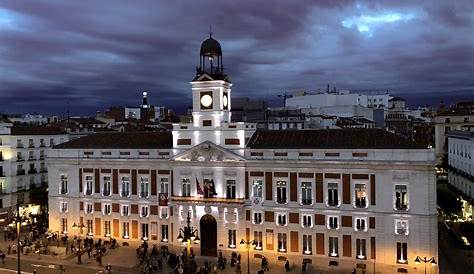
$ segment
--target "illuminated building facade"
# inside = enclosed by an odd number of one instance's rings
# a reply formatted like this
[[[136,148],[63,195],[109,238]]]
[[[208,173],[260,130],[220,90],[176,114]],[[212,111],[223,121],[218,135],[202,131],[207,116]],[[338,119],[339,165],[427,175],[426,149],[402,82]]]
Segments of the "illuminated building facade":
[[[84,225],[83,236],[106,239],[112,237],[135,245],[144,240],[178,250],[184,246],[178,239],[179,229],[184,227],[189,213],[192,226],[198,229],[200,244],[192,244],[197,255],[216,256],[219,249],[228,254],[233,251],[243,251],[239,245],[241,239],[254,240],[253,255],[265,255],[271,263],[284,256],[297,266],[305,259],[318,269],[349,271],[354,267],[365,269],[367,273],[390,273],[423,271],[413,263],[417,255],[437,258],[437,232],[436,193],[433,151],[412,143],[379,129],[300,130],[284,131],[256,131],[254,124],[231,122],[231,82],[223,70],[221,46],[211,37],[201,45],[200,64],[191,83],[193,102],[193,122],[173,125],[173,132],[98,133],[60,145],[49,154],[50,207],[50,229],[72,235],[73,223]],[[438,273],[435,266],[430,273]]]

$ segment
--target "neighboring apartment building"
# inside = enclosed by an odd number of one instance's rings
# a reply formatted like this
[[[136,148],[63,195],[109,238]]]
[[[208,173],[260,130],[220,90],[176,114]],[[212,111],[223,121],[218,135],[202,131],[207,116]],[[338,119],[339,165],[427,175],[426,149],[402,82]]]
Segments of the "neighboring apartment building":
[[[0,214],[7,212],[9,208],[15,207],[18,201],[28,203],[28,192],[25,192],[33,185],[39,186],[44,183],[47,183],[47,172],[46,159],[47,151],[54,145],[59,144],[68,140],[68,136],[64,131],[57,127],[39,126],[13,126],[12,123],[0,125]]]
[[[457,106],[447,111],[439,111],[437,115],[433,119],[434,126],[435,146],[436,156],[439,163],[441,162],[446,155],[447,151],[447,133],[453,130],[470,131],[474,131],[474,109],[462,108]],[[461,103],[457,105],[465,105]]]
[[[416,256],[438,259],[437,234],[436,192],[433,151],[380,129],[347,129],[256,131],[254,124],[231,121],[231,83],[222,68],[222,54],[220,44],[210,36],[201,46],[201,63],[191,84],[193,101],[192,122],[175,124],[171,132],[98,133],[60,145],[49,153],[49,187],[50,229],[72,236],[80,235],[108,240],[112,238],[135,245],[145,241],[179,251],[184,247],[179,237],[188,217],[193,227],[197,228],[200,241],[191,244],[197,255],[216,256],[220,249],[226,254],[246,251],[239,245],[240,239],[253,240],[252,257],[265,255],[273,264],[287,257],[292,264],[301,265],[303,259],[311,264],[312,269],[350,272],[353,266],[366,273],[423,273],[423,268],[414,264]],[[84,230],[72,231],[73,224],[84,226]],[[439,273],[436,265],[429,273]]]
[[[473,202],[474,200],[474,132],[458,131],[451,131],[447,134],[448,142],[448,162],[449,166],[452,170],[448,173],[448,182],[460,191]]]

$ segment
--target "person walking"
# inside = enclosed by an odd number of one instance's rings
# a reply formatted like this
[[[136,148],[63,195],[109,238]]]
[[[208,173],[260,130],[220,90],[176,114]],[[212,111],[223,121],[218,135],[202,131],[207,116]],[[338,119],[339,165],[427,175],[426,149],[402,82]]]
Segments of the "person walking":
[[[3,264],[5,264],[5,260],[6,256],[4,252],[3,254],[3,251],[0,250],[0,259],[1,259]]]
[[[288,260],[286,260],[284,267],[286,272],[289,272],[290,270],[290,265]]]

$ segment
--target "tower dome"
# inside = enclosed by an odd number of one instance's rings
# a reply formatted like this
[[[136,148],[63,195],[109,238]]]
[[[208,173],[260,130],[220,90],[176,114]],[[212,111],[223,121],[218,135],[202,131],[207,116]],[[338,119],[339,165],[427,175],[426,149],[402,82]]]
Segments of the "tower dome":
[[[210,34],[210,37],[202,42],[200,51],[200,55],[205,56],[222,56],[222,53],[221,46],[218,41],[213,38],[212,39],[212,34]]]
[[[220,43],[212,37],[212,33],[210,33],[208,38],[202,42],[200,50],[200,63],[196,70],[196,75],[195,79],[199,78],[201,75],[206,74],[211,77],[215,80],[220,80],[227,79],[227,77],[224,73],[222,51]]]

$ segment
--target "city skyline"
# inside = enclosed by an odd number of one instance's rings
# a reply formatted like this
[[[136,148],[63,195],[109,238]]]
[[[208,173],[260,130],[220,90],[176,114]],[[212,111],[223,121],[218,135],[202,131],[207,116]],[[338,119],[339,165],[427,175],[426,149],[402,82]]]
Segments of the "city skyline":
[[[439,97],[457,95],[468,99],[472,90],[473,53],[472,38],[469,34],[472,24],[472,6],[465,2],[448,3],[370,2],[334,1],[300,2],[296,5],[282,1],[272,2],[273,9],[267,9],[268,3],[255,6],[252,2],[192,3],[129,3],[115,6],[106,1],[99,3],[60,3],[53,1],[37,1],[26,4],[15,1],[4,1],[0,6],[0,36],[4,42],[0,44],[0,100],[7,102],[0,111],[12,113],[35,111],[47,114],[65,114],[67,110],[79,115],[90,114],[112,105],[129,105],[139,100],[141,90],[149,90],[152,104],[183,107],[183,98],[191,102],[188,83],[198,62],[196,47],[208,35],[209,27],[226,50],[223,58],[224,68],[233,78],[235,95],[279,101],[276,95],[283,92],[324,89],[328,83],[342,89],[357,91],[388,91],[392,94],[405,94],[409,97],[418,94],[429,93]]]

